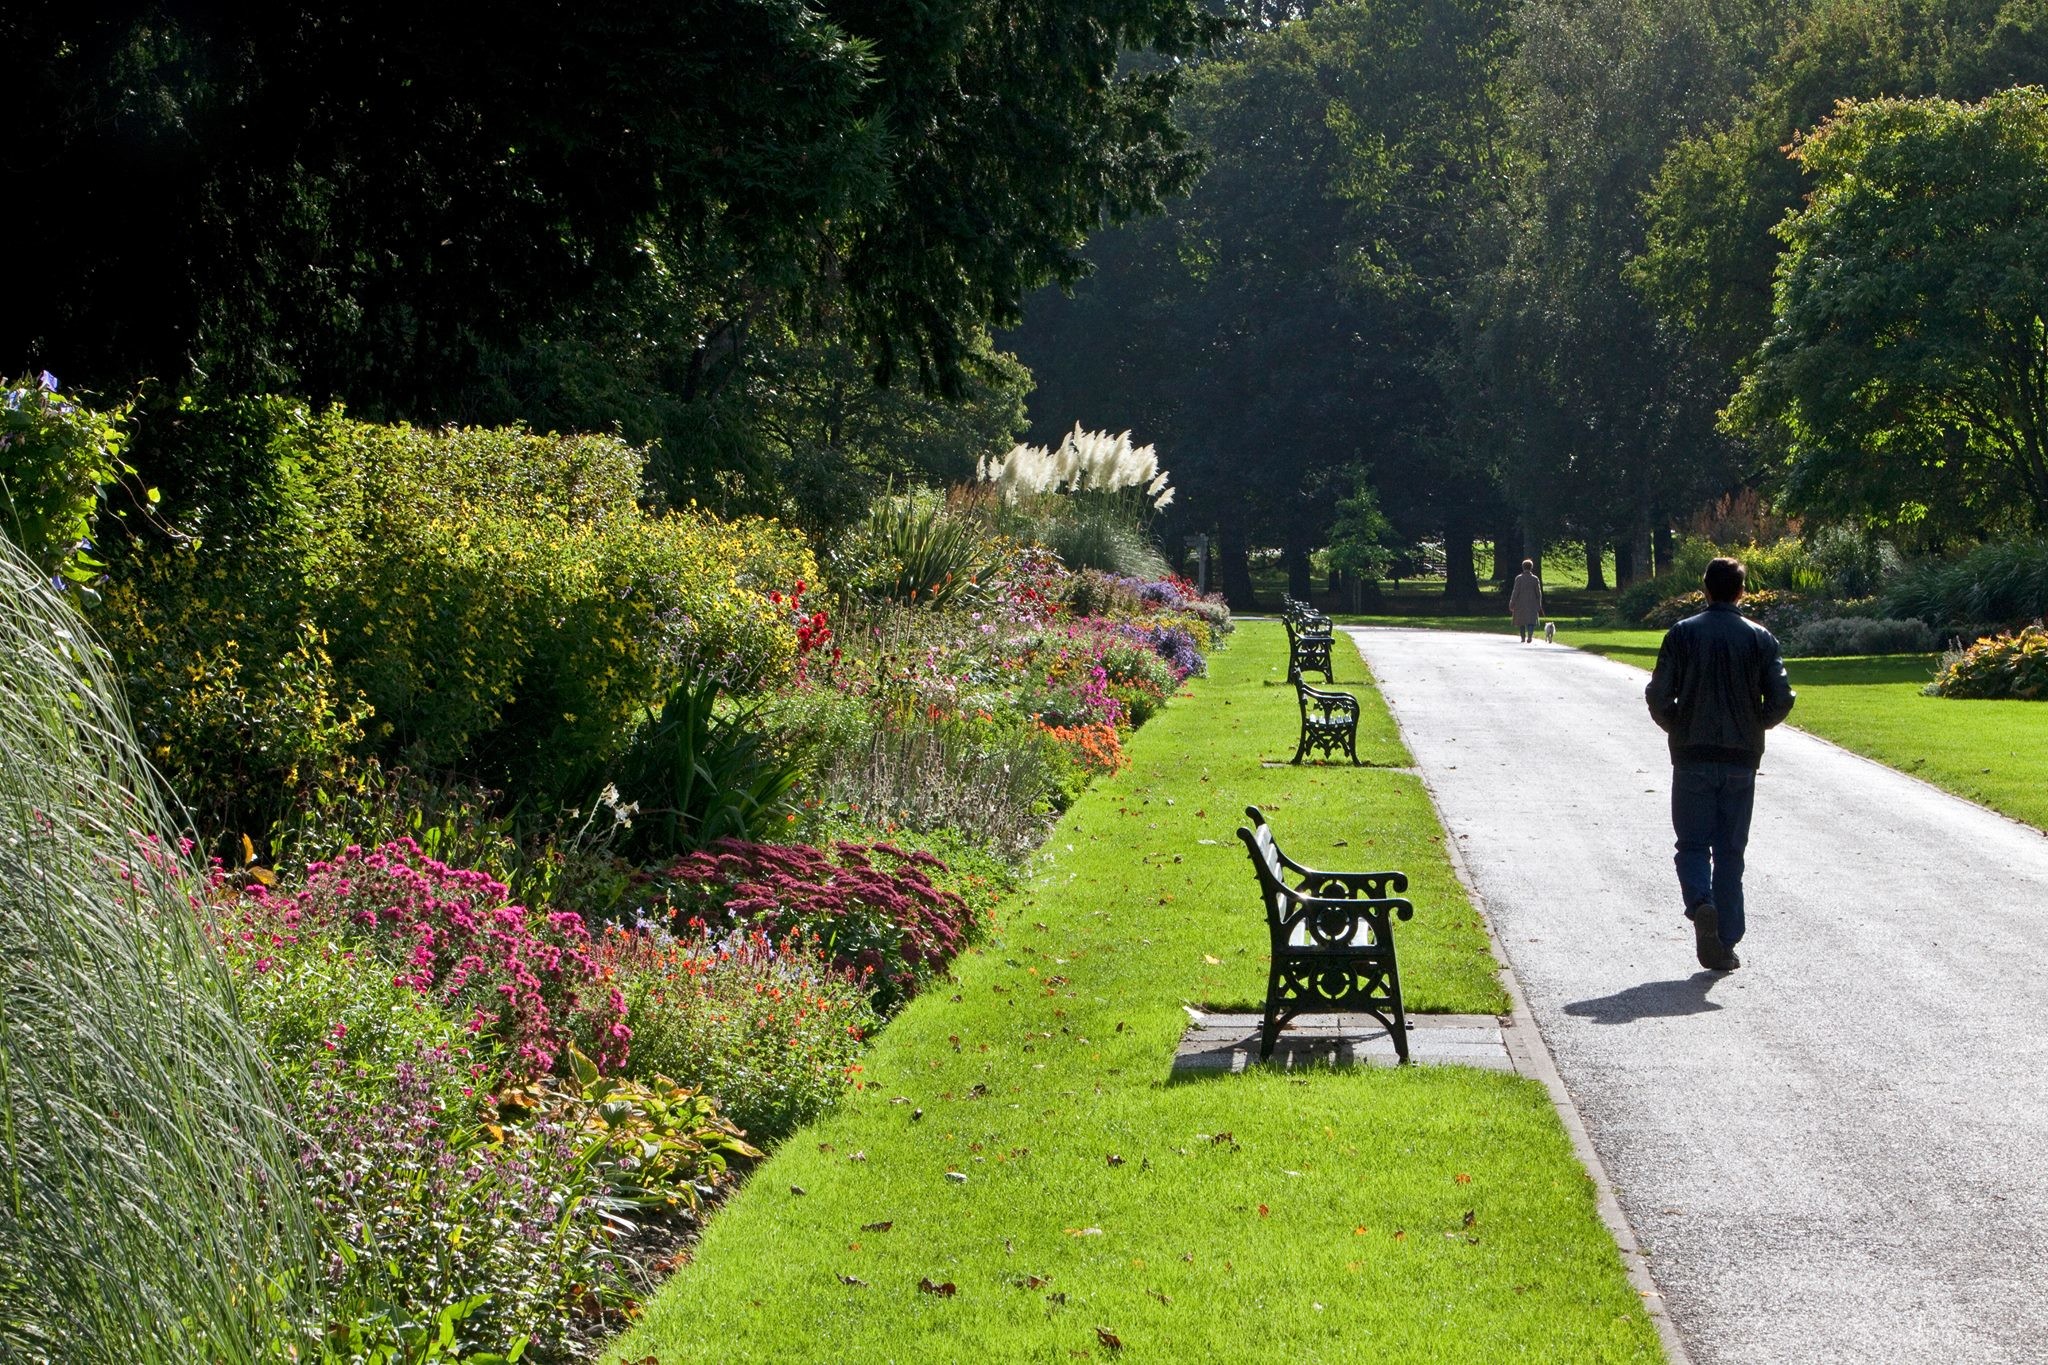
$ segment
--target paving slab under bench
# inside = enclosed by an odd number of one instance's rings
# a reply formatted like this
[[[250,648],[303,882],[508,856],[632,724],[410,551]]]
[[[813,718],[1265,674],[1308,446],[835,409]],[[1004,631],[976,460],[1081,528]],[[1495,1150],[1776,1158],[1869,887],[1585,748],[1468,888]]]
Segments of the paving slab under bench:
[[[1269,1064],[1287,1070],[1321,1066],[1395,1065],[1398,1059],[1390,1033],[1369,1014],[1312,1015],[1289,1024],[1281,1033]],[[1488,1015],[1409,1015],[1409,1049],[1415,1064],[1459,1064],[1504,1071],[1519,1070],[1504,1033],[1502,1019]],[[1191,1021],[1179,1044],[1173,1066],[1175,1076],[1217,1072],[1239,1072],[1258,1064],[1262,1019],[1258,1014],[1200,1013],[1190,1009]]]

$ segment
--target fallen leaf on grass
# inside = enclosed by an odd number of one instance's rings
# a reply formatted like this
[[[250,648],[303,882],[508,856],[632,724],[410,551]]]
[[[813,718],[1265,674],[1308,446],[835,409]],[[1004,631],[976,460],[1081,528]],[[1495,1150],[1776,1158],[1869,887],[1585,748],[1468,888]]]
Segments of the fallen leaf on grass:
[[[1467,1185],[1471,1183],[1472,1177],[1467,1173],[1460,1172],[1454,1176],[1455,1183],[1461,1185]]]
[[[1028,1290],[1035,1290],[1043,1287],[1051,1281],[1046,1277],[1032,1274],[1013,1281],[1017,1287]]]
[[[1124,1159],[1120,1155],[1113,1153],[1109,1153],[1105,1158],[1107,1166],[1112,1167],[1118,1167],[1125,1164]]]
[[[936,1283],[928,1277],[922,1277],[918,1286],[919,1292],[946,1297],[953,1297],[957,1292],[957,1286],[951,1281]]]
[[[1212,965],[1221,965],[1221,959],[1211,954],[1206,953],[1202,956],[1205,964]]]
[[[1094,1330],[1102,1346],[1111,1351],[1121,1351],[1123,1344],[1117,1335],[1104,1327],[1098,1326]]]
[[[1472,1227],[1476,1220],[1476,1210],[1469,1209],[1464,1212],[1462,1219],[1462,1226],[1466,1228]]]
[[[791,1195],[799,1197],[805,1196],[807,1192],[803,1187],[793,1184],[789,1187]]]
[[[841,1274],[838,1278],[842,1284],[853,1287],[868,1287],[868,1282],[856,1276]]]
[[[1263,1219],[1270,1217],[1270,1210],[1267,1204],[1261,1202],[1257,1207],[1259,1217]]]
[[[875,1233],[888,1232],[893,1226],[893,1220],[885,1220],[861,1225],[861,1231]]]
[[[957,1183],[965,1183],[968,1178],[966,1174],[956,1171],[948,1171],[945,1173],[948,1180]]]
[[[1079,1237],[1104,1235],[1102,1230],[1098,1227],[1091,1227],[1082,1229],[1070,1228],[1065,1230],[1067,1235]]]
[[[1146,1291],[1149,1295],[1157,1300],[1163,1306],[1170,1305],[1171,1301],[1170,1297],[1164,1293],[1156,1289],[1151,1289]]]

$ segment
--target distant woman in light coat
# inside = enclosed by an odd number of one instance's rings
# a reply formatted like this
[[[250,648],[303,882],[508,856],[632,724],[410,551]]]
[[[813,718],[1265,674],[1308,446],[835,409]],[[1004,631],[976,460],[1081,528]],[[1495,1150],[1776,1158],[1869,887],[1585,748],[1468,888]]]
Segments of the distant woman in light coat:
[[[1542,584],[1536,574],[1533,559],[1523,559],[1522,571],[1513,584],[1509,600],[1509,611],[1523,643],[1532,642],[1534,633],[1539,626],[1542,613]]]

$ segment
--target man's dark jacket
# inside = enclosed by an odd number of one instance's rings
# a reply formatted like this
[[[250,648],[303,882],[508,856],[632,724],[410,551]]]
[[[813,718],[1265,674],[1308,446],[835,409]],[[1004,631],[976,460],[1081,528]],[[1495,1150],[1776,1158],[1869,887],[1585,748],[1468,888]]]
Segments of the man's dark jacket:
[[[1765,732],[1787,718],[1795,701],[1776,640],[1768,630],[1744,617],[1734,604],[1714,602],[1704,612],[1682,620],[1666,634],[1646,696],[1651,716],[1667,734],[1672,763],[1723,762],[1757,766],[1765,749]]]

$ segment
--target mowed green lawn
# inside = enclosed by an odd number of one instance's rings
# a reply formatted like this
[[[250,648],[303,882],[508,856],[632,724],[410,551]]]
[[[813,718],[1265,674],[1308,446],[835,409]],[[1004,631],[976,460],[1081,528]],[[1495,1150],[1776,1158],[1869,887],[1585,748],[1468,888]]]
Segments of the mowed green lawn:
[[[869,1055],[858,1095],[778,1151],[712,1221],[694,1259],[656,1295],[639,1327],[603,1354],[612,1361],[1193,1361],[1254,1362],[1658,1360],[1658,1339],[1595,1212],[1593,1192],[1539,1084],[1450,1066],[1169,1079],[1187,1004],[1252,1006],[1263,993],[1265,937],[1237,827],[1247,802],[1267,810],[1285,849],[1311,864],[1408,870],[1417,913],[1400,938],[1410,1010],[1495,1012],[1506,1007],[1480,922],[1454,879],[1426,796],[1354,653],[1338,673],[1365,701],[1362,753],[1385,767],[1266,767],[1292,753],[1296,716],[1279,626],[1249,625],[1212,662],[1213,673],[1133,739],[1131,769],[1085,794],[1058,827],[1028,891],[1007,906],[1003,928],[892,1022]]]
[[[1860,754],[1921,777],[1946,790],[2048,831],[2048,701],[1954,700],[1922,695],[1938,661],[1930,654],[1862,658],[1790,659],[1786,664],[1798,698],[1790,723]],[[1559,640],[1649,670],[1654,664],[1663,633],[1652,630],[1584,630],[1568,625],[1560,628]]]

